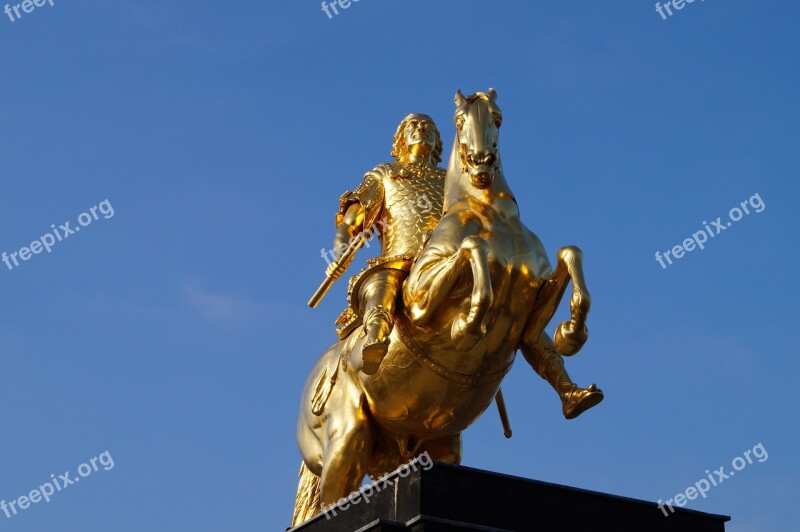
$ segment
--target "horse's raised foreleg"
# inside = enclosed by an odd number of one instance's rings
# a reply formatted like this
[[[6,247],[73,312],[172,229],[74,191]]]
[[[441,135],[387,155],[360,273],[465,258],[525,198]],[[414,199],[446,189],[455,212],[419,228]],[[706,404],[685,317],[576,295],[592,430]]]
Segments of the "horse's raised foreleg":
[[[556,268],[540,289],[536,302],[534,313],[529,320],[528,331],[531,341],[536,341],[552,318],[571,279],[573,287],[570,305],[571,316],[569,321],[562,322],[557,329],[554,339],[556,351],[563,355],[570,356],[578,352],[588,338],[586,323],[591,301],[584,277],[581,250],[574,246],[565,246],[558,251]]]
[[[411,320],[415,325],[422,326],[426,325],[437,308],[449,295],[455,284],[470,267],[473,283],[469,310],[459,316],[452,324],[451,335],[459,348],[467,349],[485,334],[484,320],[493,300],[488,258],[489,245],[483,238],[472,236],[464,239],[456,252],[445,258],[436,258],[434,253],[428,252],[412,270],[404,291],[404,298]]]
[[[486,333],[485,319],[493,301],[493,297],[488,259],[489,245],[484,239],[475,236],[466,238],[462,241],[461,248],[462,253],[468,254],[472,272],[473,286],[468,313],[461,313],[454,321],[451,328],[451,338],[461,350],[471,349]]]

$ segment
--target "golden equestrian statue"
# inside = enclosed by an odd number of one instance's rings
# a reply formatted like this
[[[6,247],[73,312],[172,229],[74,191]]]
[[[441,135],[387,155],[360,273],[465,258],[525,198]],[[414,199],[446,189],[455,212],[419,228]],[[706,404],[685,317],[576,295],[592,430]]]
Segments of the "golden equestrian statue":
[[[465,97],[458,91],[455,97],[456,134],[445,178],[436,166],[442,149],[434,123],[426,115],[410,115],[397,130],[393,152],[398,162],[385,164],[368,173],[361,187],[343,197],[337,222],[336,259],[327,270],[328,278],[309,304],[315,305],[336,277],[341,275],[368,232],[379,229],[383,254],[350,282],[348,310],[338,319],[340,337],[315,363],[302,394],[297,433],[302,461],[293,521],[296,526],[360,487],[366,474],[376,478],[425,452],[434,460],[458,464],[461,459],[461,433],[496,400],[504,415],[500,385],[519,349],[534,371],[549,382],[561,399],[564,416],[570,420],[602,401],[604,393],[593,384],[584,389],[572,382],[564,367],[563,357],[577,354],[589,335],[585,324],[591,300],[583,276],[581,251],[572,245],[559,249],[554,270],[539,239],[520,220],[517,202],[503,174],[497,141],[502,118],[494,89]],[[552,318],[571,280],[570,319],[559,325],[552,340],[544,330]],[[417,201],[424,192],[427,203]]]

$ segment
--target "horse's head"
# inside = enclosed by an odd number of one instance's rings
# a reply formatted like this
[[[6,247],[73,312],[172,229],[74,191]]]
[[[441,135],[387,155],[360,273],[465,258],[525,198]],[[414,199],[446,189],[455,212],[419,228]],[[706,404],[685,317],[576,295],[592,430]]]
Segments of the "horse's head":
[[[456,109],[454,117],[457,130],[458,156],[462,173],[468,173],[471,186],[480,189],[485,189],[491,186],[499,167],[499,158],[497,148],[499,130],[502,120],[502,114],[496,103],[497,92],[490,87],[488,93],[478,92],[468,97],[464,97],[460,90],[456,92],[455,99]]]

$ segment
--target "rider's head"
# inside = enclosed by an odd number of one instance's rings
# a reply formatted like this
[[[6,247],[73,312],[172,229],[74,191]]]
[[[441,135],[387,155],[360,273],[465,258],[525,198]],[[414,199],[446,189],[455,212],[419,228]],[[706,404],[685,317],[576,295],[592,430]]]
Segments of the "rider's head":
[[[400,123],[395,134],[391,153],[400,163],[406,163],[416,157],[426,157],[430,155],[432,164],[437,165],[441,162],[442,142],[440,134],[431,117],[423,114],[410,114]]]

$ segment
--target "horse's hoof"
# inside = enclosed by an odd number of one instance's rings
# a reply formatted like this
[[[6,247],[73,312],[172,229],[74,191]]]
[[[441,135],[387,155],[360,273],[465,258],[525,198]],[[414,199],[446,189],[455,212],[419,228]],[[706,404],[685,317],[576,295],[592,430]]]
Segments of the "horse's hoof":
[[[604,398],[603,392],[595,384],[591,384],[588,388],[582,389],[573,383],[572,389],[562,398],[563,404],[563,413],[566,419],[573,419],[589,409],[600,403]]]
[[[582,347],[588,339],[588,328],[584,327],[580,329],[574,329],[570,321],[566,321],[561,323],[557,329],[553,339],[556,351],[560,354],[566,356],[571,356],[577,353]]]

